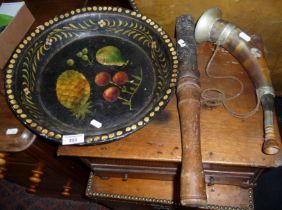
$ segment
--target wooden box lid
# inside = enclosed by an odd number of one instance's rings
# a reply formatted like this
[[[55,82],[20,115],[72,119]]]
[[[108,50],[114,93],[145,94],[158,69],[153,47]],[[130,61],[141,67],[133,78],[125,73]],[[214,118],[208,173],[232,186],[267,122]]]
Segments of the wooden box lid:
[[[236,165],[258,167],[276,167],[282,165],[282,152],[271,156],[263,154],[261,149],[263,141],[263,114],[261,109],[253,116],[244,120],[236,118],[226,111],[222,105],[212,109],[202,106],[201,115],[201,136],[202,158],[204,163]],[[135,133],[121,140],[107,144],[92,146],[60,146],[57,155],[101,158],[106,158],[155,161],[181,162],[181,144],[179,120],[177,109],[176,97],[174,97],[162,113],[151,123]],[[240,79],[244,85],[244,92],[237,98],[229,102],[230,107],[241,113],[247,112],[254,108],[256,103],[256,99],[254,87],[247,74],[238,62],[226,51],[222,49],[217,54],[211,68],[212,74],[219,75],[233,75]],[[201,74],[201,83],[202,89],[215,87],[224,91],[227,96],[231,96],[239,92],[240,85],[235,81],[227,79],[211,79],[207,77],[204,71],[206,65],[212,53],[213,46],[209,44],[202,44],[198,46],[198,63]],[[280,138],[277,123],[275,123],[277,138]]]

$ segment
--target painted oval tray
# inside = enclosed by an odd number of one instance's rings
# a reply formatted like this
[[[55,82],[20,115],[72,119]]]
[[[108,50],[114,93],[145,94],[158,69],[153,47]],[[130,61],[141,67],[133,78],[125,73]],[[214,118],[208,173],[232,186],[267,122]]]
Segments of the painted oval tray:
[[[147,124],[167,103],[177,80],[177,56],[173,44],[163,29],[152,20],[134,11],[113,7],[87,7],[66,13],[46,22],[25,38],[15,51],[8,65],[5,82],[7,96],[10,106],[20,120],[29,128],[39,135],[54,141],[67,144],[78,143],[82,145],[104,143],[121,138],[137,130]]]

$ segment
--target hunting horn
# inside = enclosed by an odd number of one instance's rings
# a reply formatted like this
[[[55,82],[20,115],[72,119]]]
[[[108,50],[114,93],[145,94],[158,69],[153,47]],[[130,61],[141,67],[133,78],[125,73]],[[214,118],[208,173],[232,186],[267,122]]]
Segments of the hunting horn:
[[[198,20],[195,31],[195,38],[198,43],[207,41],[215,43],[221,46],[231,53],[241,64],[247,72],[255,86],[258,98],[261,102],[264,113],[264,142],[261,150],[266,154],[270,155],[278,153],[280,149],[280,144],[277,142],[274,131],[274,99],[275,95],[270,76],[270,72],[262,51],[252,44],[251,37],[234,25],[221,19],[222,13],[220,9],[216,8],[211,8],[206,11]]]

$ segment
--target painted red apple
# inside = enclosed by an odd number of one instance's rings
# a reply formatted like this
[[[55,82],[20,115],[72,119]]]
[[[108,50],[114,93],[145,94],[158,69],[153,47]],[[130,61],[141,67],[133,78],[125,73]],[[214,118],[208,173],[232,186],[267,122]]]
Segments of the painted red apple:
[[[115,102],[118,98],[120,94],[120,92],[119,88],[115,87],[110,87],[106,89],[105,89],[103,93],[103,97],[105,101],[110,102]]]
[[[95,80],[95,84],[99,86],[104,86],[108,85],[111,79],[111,75],[107,72],[105,71],[101,71],[103,72],[100,72],[96,75]]]
[[[114,74],[113,79],[112,77],[113,82],[119,85],[121,85],[125,84],[128,80],[128,76],[126,72],[122,71],[118,71],[118,72]]]

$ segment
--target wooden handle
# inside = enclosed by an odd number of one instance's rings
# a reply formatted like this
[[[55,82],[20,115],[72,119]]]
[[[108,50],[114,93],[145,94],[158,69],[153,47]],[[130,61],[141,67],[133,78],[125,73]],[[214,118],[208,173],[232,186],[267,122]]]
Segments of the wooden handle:
[[[180,75],[177,89],[178,107],[180,119],[182,146],[182,160],[181,181],[180,185],[181,189],[180,194],[181,204],[185,206],[203,206],[207,204],[206,187],[204,173],[202,163],[200,137],[200,101],[201,91],[199,83],[199,72],[197,68],[197,63],[196,42],[194,36],[194,21],[191,16],[185,15],[187,16],[181,16],[177,18],[176,26],[177,40],[177,50],[179,61],[179,67]]]
[[[198,98],[200,94],[199,90],[195,87],[184,86],[180,89],[178,89],[177,94],[179,99],[178,106],[180,117],[181,132],[182,144],[182,159],[181,182],[181,193],[180,191],[182,205],[191,206],[197,206],[206,205],[206,187],[204,177],[204,173],[202,163],[201,151],[200,136],[200,103]],[[180,80],[179,82],[184,82]]]

